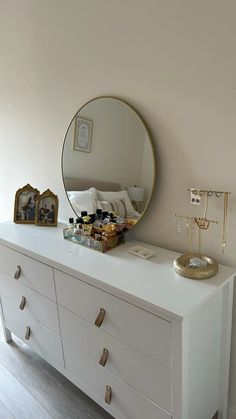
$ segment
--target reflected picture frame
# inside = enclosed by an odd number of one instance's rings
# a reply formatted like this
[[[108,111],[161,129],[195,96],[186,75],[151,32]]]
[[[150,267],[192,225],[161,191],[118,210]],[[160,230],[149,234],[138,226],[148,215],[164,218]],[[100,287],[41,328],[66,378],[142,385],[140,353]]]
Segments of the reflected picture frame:
[[[73,150],[78,151],[80,151],[90,153],[91,151],[92,129],[93,124],[92,120],[87,119],[81,117],[77,115],[75,119],[75,126],[74,135]]]
[[[35,219],[35,224],[38,226],[57,226],[58,216],[58,197],[53,192],[48,189],[47,190],[38,196],[38,199],[36,204]]]
[[[14,223],[21,224],[35,224],[35,215],[38,197],[39,197],[39,191],[35,188],[28,184],[23,187],[18,189],[15,194],[14,213]]]

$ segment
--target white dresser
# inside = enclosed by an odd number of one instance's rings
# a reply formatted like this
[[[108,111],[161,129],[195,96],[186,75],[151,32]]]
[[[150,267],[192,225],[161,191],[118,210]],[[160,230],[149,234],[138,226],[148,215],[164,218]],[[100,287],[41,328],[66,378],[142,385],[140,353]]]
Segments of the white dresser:
[[[234,270],[221,265],[217,277],[204,281],[196,281],[180,277],[173,271],[173,261],[177,253],[148,245],[156,253],[153,258],[145,261],[129,253],[127,249],[138,242],[128,242],[104,255],[64,240],[61,228],[50,228],[2,223],[0,227],[0,286],[1,304],[6,340],[10,340],[12,332],[20,338],[116,418],[135,419],[196,419],[227,418],[227,406],[231,329]]]

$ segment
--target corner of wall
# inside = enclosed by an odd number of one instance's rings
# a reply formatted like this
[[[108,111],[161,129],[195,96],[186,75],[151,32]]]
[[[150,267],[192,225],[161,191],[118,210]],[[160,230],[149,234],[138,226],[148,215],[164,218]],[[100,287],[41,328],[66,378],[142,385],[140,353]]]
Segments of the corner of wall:
[[[228,419],[236,419],[236,410],[229,408],[228,411]]]

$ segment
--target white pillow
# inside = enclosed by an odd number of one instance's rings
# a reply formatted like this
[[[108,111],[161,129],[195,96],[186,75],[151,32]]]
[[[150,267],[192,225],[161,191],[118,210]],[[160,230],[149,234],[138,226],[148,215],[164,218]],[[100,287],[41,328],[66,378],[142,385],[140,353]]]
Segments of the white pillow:
[[[97,199],[100,201],[112,201],[120,199],[125,203],[127,215],[127,218],[131,218],[135,216],[136,216],[136,212],[134,209],[130,199],[126,190],[119,191],[115,192],[107,191],[101,191],[97,190]]]
[[[82,210],[83,211],[87,211],[89,215],[90,214],[95,213],[97,208],[97,193],[96,189],[92,187],[92,188],[89,189],[84,191],[67,191],[68,197],[76,213],[80,216]]]
[[[97,201],[98,203],[98,208],[103,210],[101,211],[105,211],[112,212],[117,216],[121,216],[119,217],[127,218],[127,214],[126,207],[124,200],[120,199],[116,199],[118,200],[106,201]]]

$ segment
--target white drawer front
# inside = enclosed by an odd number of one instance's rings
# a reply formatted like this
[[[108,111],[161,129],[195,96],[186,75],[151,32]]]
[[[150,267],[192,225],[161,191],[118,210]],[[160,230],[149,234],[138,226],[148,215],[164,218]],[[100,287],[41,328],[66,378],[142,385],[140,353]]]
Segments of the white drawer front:
[[[19,307],[23,296],[25,299],[25,305],[23,311],[37,320],[46,326],[54,332],[59,335],[60,333],[58,316],[58,312],[56,303],[52,301],[19,282],[4,274],[0,272],[0,293],[3,309],[4,315],[9,318],[9,311],[13,310],[17,310],[18,315],[20,318],[22,311]]]
[[[171,419],[172,416],[167,412],[149,399],[142,395],[123,381],[95,363],[95,362],[67,342],[63,342],[65,358],[66,368],[76,377],[92,391],[97,394],[101,401],[101,405],[109,411],[109,406],[111,406],[110,412],[113,416],[116,411],[115,417],[121,417],[127,419]],[[111,404],[109,405],[104,402],[106,385],[110,386],[112,390],[112,397]]]
[[[114,374],[119,376],[123,380],[136,389],[169,411],[171,410],[171,371],[170,369],[147,357],[114,338],[110,335],[100,330],[78,316],[59,306],[59,312],[62,335],[62,337],[74,345],[99,365],[99,361],[102,355],[104,348],[108,350],[108,355],[106,363],[104,367]]]
[[[101,308],[105,309],[106,313],[102,324],[101,329],[154,359],[167,367],[171,367],[171,324],[167,321],[151,314],[81,281],[71,276],[65,274],[59,271],[55,271],[55,277],[58,300],[59,304],[77,314],[91,323],[94,324]]]
[[[51,362],[61,368],[64,368],[64,361],[62,349],[62,344],[61,339],[47,328],[38,322],[34,319],[24,313],[20,316],[18,316],[18,312],[11,310],[5,318],[5,323],[6,327],[10,330],[23,341],[28,344],[31,348],[33,350],[50,362]],[[25,340],[26,329],[28,325],[31,331],[29,340]]]
[[[19,279],[15,279],[13,280],[21,282],[40,293],[55,301],[56,301],[54,281],[52,268],[9,248],[0,244],[0,270],[7,274],[13,278],[18,266],[22,267]]]

